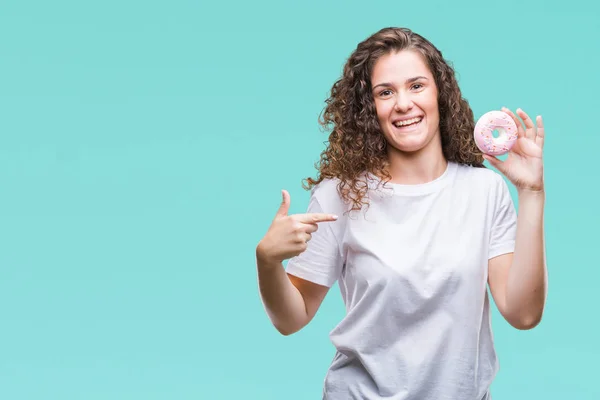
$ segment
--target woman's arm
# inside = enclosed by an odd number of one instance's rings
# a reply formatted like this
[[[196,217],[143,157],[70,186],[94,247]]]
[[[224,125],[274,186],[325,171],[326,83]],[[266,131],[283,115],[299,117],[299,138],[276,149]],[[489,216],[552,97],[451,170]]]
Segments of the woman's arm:
[[[307,325],[312,319],[316,313],[327,293],[329,288],[296,277],[288,274],[280,262],[270,262],[262,258],[258,249],[257,252],[257,263],[259,291],[265,310],[272,323],[281,334],[288,335],[295,333]]]
[[[257,246],[256,251],[257,273],[259,292],[265,310],[272,323],[279,332],[285,335],[289,335],[296,332],[305,326],[312,320],[329,289],[329,287],[310,282],[287,273],[283,266],[283,260],[292,258],[299,255],[307,250],[309,242],[313,235],[317,236],[316,242],[319,242],[318,224],[337,220],[337,216],[322,212],[288,215],[290,204],[290,195],[285,189],[282,193],[282,202],[267,232]],[[329,246],[331,252],[337,251]]]
[[[506,161],[501,161],[495,156],[484,155],[485,158],[514,184],[518,191],[519,211],[517,218],[514,253],[503,255],[489,260],[489,283],[491,292],[500,311],[510,324],[520,329],[530,329],[540,322],[545,305],[547,290],[547,275],[544,236],[544,217],[545,191],[543,165],[543,150],[545,139],[545,129],[541,115],[536,117],[536,124],[522,109],[517,109],[517,113],[522,119],[523,123],[507,108],[503,107],[502,110],[512,117],[518,128],[518,140],[509,152]]]
[[[515,252],[494,258],[489,261],[489,282],[490,290],[500,312],[511,325],[519,329],[530,329],[536,326],[541,320],[545,305],[547,293],[547,273],[544,236],[544,213],[545,195],[544,191],[521,190],[518,195],[519,203],[519,213],[517,219]]]

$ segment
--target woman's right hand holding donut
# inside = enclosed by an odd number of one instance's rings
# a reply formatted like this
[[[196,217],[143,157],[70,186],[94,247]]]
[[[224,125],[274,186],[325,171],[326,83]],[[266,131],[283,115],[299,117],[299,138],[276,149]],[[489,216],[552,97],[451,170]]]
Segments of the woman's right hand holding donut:
[[[323,222],[328,222],[337,220],[337,216],[333,214],[323,213],[306,213],[302,214],[288,215],[290,204],[290,195],[286,190],[282,190],[282,202],[266,234],[261,240],[256,248],[256,252],[258,260],[268,265],[278,265],[285,260],[298,255],[305,251],[312,234],[318,229],[318,223]]]

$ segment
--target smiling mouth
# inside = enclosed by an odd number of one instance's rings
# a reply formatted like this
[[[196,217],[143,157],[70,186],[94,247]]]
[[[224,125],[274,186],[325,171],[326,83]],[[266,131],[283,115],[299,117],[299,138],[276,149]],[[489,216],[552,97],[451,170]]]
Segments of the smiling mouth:
[[[408,120],[400,121],[393,123],[393,125],[397,128],[401,128],[405,127],[414,126],[421,122],[423,118],[424,117],[417,117]]]

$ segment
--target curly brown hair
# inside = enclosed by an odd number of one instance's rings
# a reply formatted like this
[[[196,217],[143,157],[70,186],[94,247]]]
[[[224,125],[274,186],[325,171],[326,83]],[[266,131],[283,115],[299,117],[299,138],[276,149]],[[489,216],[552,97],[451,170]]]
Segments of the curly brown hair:
[[[372,95],[371,74],[377,60],[387,54],[403,50],[416,50],[423,56],[434,77],[437,88],[440,119],[440,130],[443,153],[446,160],[477,167],[484,167],[482,154],[475,144],[472,136],[475,123],[473,113],[467,101],[463,98],[455,76],[454,69],[437,48],[425,38],[407,28],[388,27],[380,30],[359,44],[345,64],[342,77],[334,83],[324,109],[319,118],[320,125],[331,132],[328,139],[328,144],[315,165],[319,176],[315,179],[309,177],[303,180],[304,189],[309,190],[326,178],[339,179],[338,189],[344,201],[352,204],[352,209],[357,210],[367,203],[365,198],[368,188],[365,172],[378,176],[383,184],[392,178],[388,171],[387,142],[380,128]]]

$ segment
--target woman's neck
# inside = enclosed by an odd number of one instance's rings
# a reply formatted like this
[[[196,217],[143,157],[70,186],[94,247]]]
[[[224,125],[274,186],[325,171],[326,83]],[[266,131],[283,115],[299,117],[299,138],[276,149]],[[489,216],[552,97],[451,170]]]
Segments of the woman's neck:
[[[388,170],[392,178],[390,182],[401,184],[421,184],[433,181],[441,176],[447,169],[448,163],[443,154],[441,145],[428,146],[416,152],[412,152],[408,153],[399,151],[395,149],[388,149],[388,155],[389,165]]]

